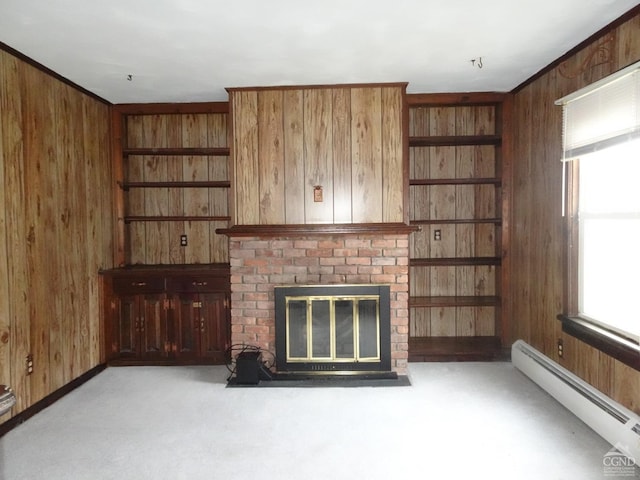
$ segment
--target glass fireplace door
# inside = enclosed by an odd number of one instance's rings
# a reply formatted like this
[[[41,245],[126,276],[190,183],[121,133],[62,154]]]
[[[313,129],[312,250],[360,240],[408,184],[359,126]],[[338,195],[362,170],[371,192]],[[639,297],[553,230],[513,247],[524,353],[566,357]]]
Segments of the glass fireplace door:
[[[379,298],[374,296],[343,297],[339,296],[316,296],[312,297],[286,297],[286,326],[287,362],[331,362],[335,361],[348,362],[375,362],[380,360],[380,337]]]

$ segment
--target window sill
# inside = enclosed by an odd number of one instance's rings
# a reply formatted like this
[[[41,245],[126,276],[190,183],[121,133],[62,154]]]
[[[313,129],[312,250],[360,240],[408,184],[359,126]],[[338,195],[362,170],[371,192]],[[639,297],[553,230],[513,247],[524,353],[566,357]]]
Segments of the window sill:
[[[635,342],[578,317],[573,317],[563,314],[556,316],[562,323],[562,331],[572,336],[605,353],[640,372],[640,345]]]

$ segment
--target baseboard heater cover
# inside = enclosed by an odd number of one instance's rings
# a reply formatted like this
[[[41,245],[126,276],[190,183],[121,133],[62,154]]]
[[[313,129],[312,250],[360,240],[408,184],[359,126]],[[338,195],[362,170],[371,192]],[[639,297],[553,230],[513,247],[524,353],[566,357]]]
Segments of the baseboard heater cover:
[[[512,362],[514,366],[551,395],[602,437],[621,452],[637,461],[640,460],[640,417],[593,387],[522,340],[517,340],[512,346]]]

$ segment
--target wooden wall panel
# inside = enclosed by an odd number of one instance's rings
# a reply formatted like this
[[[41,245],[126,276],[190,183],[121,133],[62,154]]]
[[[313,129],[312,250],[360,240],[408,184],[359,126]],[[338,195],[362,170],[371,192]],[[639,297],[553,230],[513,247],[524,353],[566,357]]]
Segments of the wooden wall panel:
[[[24,362],[30,351],[29,290],[29,283],[27,259],[27,240],[30,236],[27,229],[25,177],[25,159],[24,155],[25,127],[22,102],[23,63],[4,52],[0,51],[0,127],[2,166],[4,173],[3,194],[0,198],[5,213],[6,227],[6,269],[0,272],[8,286],[7,309],[4,313],[8,316],[9,332],[8,341],[5,331],[0,338],[3,346],[3,363],[9,357],[2,370],[4,375],[9,370],[9,376],[3,378],[3,383],[9,383],[16,393],[16,405],[11,413],[18,413],[31,405],[31,395]],[[6,414],[5,419],[11,416]]]
[[[512,312],[513,339],[522,338],[584,379],[633,410],[640,413],[637,400],[640,396],[640,372],[623,366],[606,355],[563,333],[555,316],[562,311],[563,287],[565,279],[564,262],[564,231],[561,213],[561,131],[562,109],[554,105],[555,100],[640,59],[640,15],[636,15],[615,29],[608,32],[517,92],[514,99],[514,113],[513,196],[511,242],[511,302],[509,306]],[[564,356],[558,359],[556,345],[560,337],[564,343]]]
[[[303,92],[299,90],[285,90],[283,94],[284,144],[284,174],[286,179],[285,196],[285,215],[287,223],[296,224],[305,224],[305,205],[303,201],[305,189],[304,155],[304,113]]]
[[[234,177],[234,225],[314,224],[404,222],[405,172],[403,140],[404,118],[404,85],[373,84],[368,86],[230,89],[234,133],[234,169],[240,173]],[[322,191],[321,202],[314,193],[316,186]],[[256,198],[255,187],[261,192]]]
[[[283,96],[281,91],[268,90],[258,93],[258,127],[259,131],[258,144],[258,154],[260,197],[260,209],[259,214],[261,223],[272,224],[285,224],[285,180],[284,153]]]
[[[186,221],[184,225],[184,232],[187,236],[189,246],[185,247],[185,263],[210,263],[209,252],[210,230],[206,221]],[[207,146],[208,137],[207,130],[207,118],[203,115],[188,114],[183,116],[182,121],[183,147],[198,147]],[[188,188],[183,190],[184,213],[188,216],[210,216],[209,188]],[[183,181],[208,181],[209,167],[208,158],[204,156],[189,156],[182,157]]]
[[[328,89],[306,89],[304,93],[304,157],[305,179],[304,198],[297,200],[303,202],[305,209],[305,223],[333,223],[333,140],[332,117],[332,91]],[[315,201],[314,192],[315,187],[320,187],[322,191],[322,202]]]
[[[354,88],[352,92],[352,115],[351,120],[352,142],[352,202],[353,222],[358,223],[373,223],[382,221],[382,207],[383,203],[382,186],[382,128],[381,91],[376,88]]]
[[[214,233],[217,228],[226,228],[230,225],[228,221],[222,222],[213,222],[209,225],[210,247],[209,259],[213,263],[228,262],[228,236]],[[213,147],[227,146],[227,114],[209,114],[208,119],[208,146]],[[225,188],[215,188],[209,190],[210,213],[214,216],[229,216],[229,190]],[[214,156],[208,158],[209,166],[209,181],[226,181],[230,180],[229,171],[229,164],[230,158],[226,156]],[[178,238],[175,235],[169,238]]]
[[[157,264],[168,263],[169,255],[169,225],[165,222],[146,222],[141,225],[144,229],[145,241],[145,264]],[[167,147],[167,117],[162,115],[149,115],[142,117],[142,127],[143,143],[145,147],[154,147],[158,148]],[[142,194],[144,198],[144,215],[153,216],[168,215],[168,190],[164,188],[154,188],[152,189],[142,189]],[[143,177],[146,182],[165,181],[168,175],[168,164],[170,160],[165,156],[152,155],[141,158],[143,162]]]
[[[350,126],[351,110],[351,90],[346,88],[335,88],[333,92],[332,119],[333,132],[344,132],[332,135],[333,141],[333,223],[350,223],[353,217],[352,212],[352,193],[351,130]]]
[[[0,152],[3,186],[0,196],[0,248],[4,254],[0,266],[0,288],[3,298],[0,302],[0,382],[9,384],[16,393],[18,402],[12,414],[20,412],[97,365],[101,361],[100,340],[101,311],[98,269],[112,267],[114,226],[111,209],[113,196],[109,144],[110,108],[4,52],[0,52]],[[33,355],[33,373],[27,376],[26,359],[28,354]]]
[[[167,227],[168,259],[166,263],[173,264],[181,264],[185,263],[185,248],[180,245],[180,236],[185,233],[185,227],[184,222],[167,222]],[[181,115],[166,115],[166,145],[169,147],[181,147],[183,140],[183,123]],[[166,214],[170,216],[180,216],[184,215],[184,193],[182,188],[171,187],[167,189],[166,205]],[[167,181],[180,182],[184,180],[183,175],[183,157],[179,156],[166,156]],[[226,139],[218,145],[226,145]]]
[[[258,151],[257,92],[243,91],[232,95],[233,129],[234,153],[234,190],[235,202],[234,209],[236,218],[234,223],[245,225],[259,224],[259,178]]]

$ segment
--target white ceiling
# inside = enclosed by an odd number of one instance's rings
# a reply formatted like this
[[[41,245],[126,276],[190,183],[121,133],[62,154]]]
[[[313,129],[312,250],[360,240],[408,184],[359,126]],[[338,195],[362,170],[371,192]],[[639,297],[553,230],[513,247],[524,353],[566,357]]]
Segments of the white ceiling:
[[[226,0],[0,0],[0,41],[17,50],[90,91],[114,103],[227,101],[226,87],[384,82],[409,82],[408,92],[508,91],[638,4],[635,0]]]

